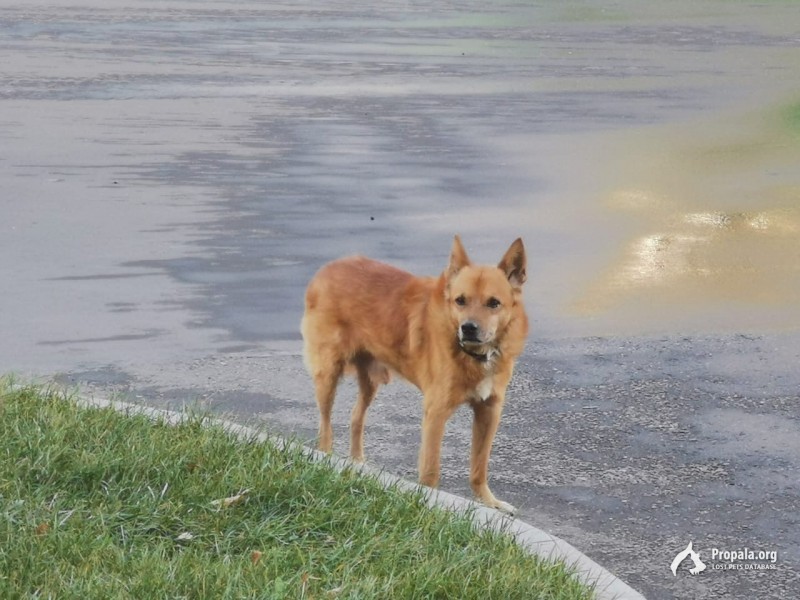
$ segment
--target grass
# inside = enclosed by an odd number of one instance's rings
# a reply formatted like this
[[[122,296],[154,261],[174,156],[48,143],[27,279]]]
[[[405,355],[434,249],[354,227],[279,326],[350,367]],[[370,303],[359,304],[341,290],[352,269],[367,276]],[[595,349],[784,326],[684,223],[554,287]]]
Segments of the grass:
[[[800,134],[800,102],[796,102],[785,107],[782,111],[782,120],[790,132],[795,135]]]
[[[106,409],[84,409],[62,394],[34,388],[11,388],[8,382],[0,381],[0,598],[26,598],[173,598],[499,598],[589,599],[592,592],[574,580],[563,566],[550,564],[525,554],[504,535],[476,531],[468,518],[425,507],[421,496],[385,490],[371,478],[348,472],[338,474],[325,464],[310,462],[298,448],[280,449],[271,444],[237,439],[199,416],[175,426]],[[213,501],[237,496],[225,507]]]

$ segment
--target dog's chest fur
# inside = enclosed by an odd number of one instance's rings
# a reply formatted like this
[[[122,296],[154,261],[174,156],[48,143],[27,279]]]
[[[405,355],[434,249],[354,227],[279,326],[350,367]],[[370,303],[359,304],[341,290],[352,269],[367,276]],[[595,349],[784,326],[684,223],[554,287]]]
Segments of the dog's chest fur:
[[[475,401],[486,401],[491,396],[493,389],[493,379],[492,374],[487,374],[475,387],[471,394],[471,398]]]
[[[467,390],[467,400],[474,402],[485,402],[492,395],[494,388],[494,362],[488,362],[481,367],[482,377],[478,379],[473,388]]]

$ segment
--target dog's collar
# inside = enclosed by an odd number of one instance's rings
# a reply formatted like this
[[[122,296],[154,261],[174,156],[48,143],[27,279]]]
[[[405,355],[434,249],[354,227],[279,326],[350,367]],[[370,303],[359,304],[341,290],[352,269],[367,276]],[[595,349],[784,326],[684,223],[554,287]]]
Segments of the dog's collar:
[[[459,341],[459,346],[463,352],[472,357],[479,362],[483,363],[487,363],[494,359],[494,357],[500,354],[499,350],[495,348],[491,348],[488,352],[484,353],[480,353],[474,352],[470,350],[461,343]]]

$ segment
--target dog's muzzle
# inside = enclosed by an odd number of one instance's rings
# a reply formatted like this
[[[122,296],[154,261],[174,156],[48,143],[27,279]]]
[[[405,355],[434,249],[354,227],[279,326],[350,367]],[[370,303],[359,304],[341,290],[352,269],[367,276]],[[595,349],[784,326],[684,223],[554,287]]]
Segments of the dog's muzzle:
[[[463,344],[482,344],[483,342],[480,338],[480,330],[478,325],[471,321],[466,321],[460,325],[459,332],[459,341]]]
[[[460,325],[458,332],[459,345],[462,351],[479,361],[486,363],[492,361],[495,356],[499,355],[497,348],[489,346],[490,342],[482,339],[480,327],[475,323],[471,321],[466,321]]]

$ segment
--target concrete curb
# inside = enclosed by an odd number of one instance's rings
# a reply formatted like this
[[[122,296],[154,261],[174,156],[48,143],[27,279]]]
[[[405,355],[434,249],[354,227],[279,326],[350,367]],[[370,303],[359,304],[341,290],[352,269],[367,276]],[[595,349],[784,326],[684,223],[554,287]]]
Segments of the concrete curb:
[[[643,595],[563,540],[530,525],[470,500],[442,491],[425,487],[367,465],[355,463],[345,458],[329,455],[295,442],[262,432],[250,427],[222,419],[210,419],[213,423],[238,437],[260,441],[268,440],[282,447],[292,446],[297,447],[312,460],[326,462],[339,472],[348,469],[373,476],[379,480],[384,487],[423,493],[429,506],[462,513],[469,512],[477,526],[511,535],[521,547],[533,554],[551,561],[560,561],[573,568],[578,579],[594,588],[597,600],[646,600]],[[179,424],[189,417],[184,413],[100,398],[78,396],[77,401],[79,405],[90,408],[109,408],[131,415],[143,415],[153,419],[161,419],[170,424]]]

